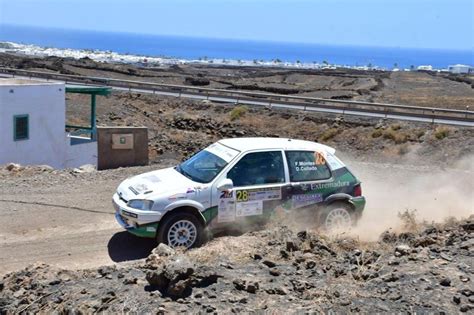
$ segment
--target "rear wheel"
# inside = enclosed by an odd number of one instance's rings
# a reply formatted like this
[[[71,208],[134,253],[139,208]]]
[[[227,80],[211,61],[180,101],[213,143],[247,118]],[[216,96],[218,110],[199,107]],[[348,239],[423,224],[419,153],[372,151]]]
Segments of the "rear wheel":
[[[347,203],[343,202],[336,202],[329,205],[327,209],[323,213],[321,222],[323,227],[327,230],[334,230],[343,231],[351,227],[355,224],[355,219],[353,215],[353,210],[351,206]]]
[[[171,213],[163,222],[160,222],[160,225],[157,235],[157,239],[158,243],[163,243],[173,248],[181,247],[190,248],[199,246],[202,243],[204,230],[203,225],[193,214],[183,212]]]

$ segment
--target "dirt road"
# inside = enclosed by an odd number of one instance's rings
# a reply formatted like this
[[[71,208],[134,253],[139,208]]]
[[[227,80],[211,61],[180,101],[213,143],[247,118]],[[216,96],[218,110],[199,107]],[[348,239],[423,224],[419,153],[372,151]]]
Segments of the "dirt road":
[[[157,165],[79,174],[69,171],[50,171],[27,170],[14,174],[0,173],[0,257],[1,275],[39,261],[69,269],[86,268],[146,258],[155,244],[150,240],[136,238],[121,229],[115,221],[111,201],[113,193],[120,182],[129,176],[169,165],[174,162],[168,162]],[[359,228],[354,231],[363,239],[371,240],[377,238],[383,230],[389,227],[396,228],[398,212],[407,209],[416,209],[421,218],[430,220],[441,220],[448,216],[464,217],[474,213],[474,179],[472,166],[460,170],[436,171],[426,167],[358,162],[348,162],[352,169],[363,181],[363,191],[368,200],[368,206]]]
[[[150,170],[150,166],[123,170],[117,170],[84,174],[76,174],[67,171],[55,172],[45,172],[31,176],[23,174],[0,179],[0,202],[2,215],[0,219],[0,264],[3,268],[0,272],[3,273],[20,268],[33,262],[41,261],[54,265],[71,268],[84,268],[145,257],[153,244],[133,237],[122,231],[115,221],[111,201],[111,197],[118,184],[128,176]]]

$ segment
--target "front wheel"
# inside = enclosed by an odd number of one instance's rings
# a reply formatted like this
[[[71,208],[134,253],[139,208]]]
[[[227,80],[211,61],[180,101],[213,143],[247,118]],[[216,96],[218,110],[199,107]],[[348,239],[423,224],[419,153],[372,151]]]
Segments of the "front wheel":
[[[348,204],[343,202],[336,202],[328,206],[329,207],[323,213],[321,222],[324,229],[329,230],[336,230],[341,231],[346,230],[351,227],[355,224],[355,219],[353,215],[353,211],[352,207]]]
[[[201,245],[203,238],[203,233],[204,229],[202,223],[193,215],[188,213],[178,212],[172,214],[165,219],[164,222],[160,222],[160,226],[157,235],[157,239],[158,243],[163,243],[173,248],[181,247],[192,248]]]

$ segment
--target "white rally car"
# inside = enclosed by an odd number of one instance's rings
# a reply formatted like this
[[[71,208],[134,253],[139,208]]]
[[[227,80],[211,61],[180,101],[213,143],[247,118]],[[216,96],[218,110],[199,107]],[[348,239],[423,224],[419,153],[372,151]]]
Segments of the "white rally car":
[[[312,210],[325,228],[342,227],[353,224],[360,217],[365,204],[365,199],[362,195],[360,182],[334,154],[334,149],[324,145],[307,141],[278,138],[235,138],[221,140],[211,145],[177,166],[150,172],[127,179],[121,183],[113,197],[113,202],[116,212],[116,218],[120,225],[137,236],[155,238],[159,241],[175,248],[181,246],[189,248],[200,245],[203,241],[205,227],[212,231],[233,229],[239,226],[265,222],[278,208],[297,216],[300,209]]]

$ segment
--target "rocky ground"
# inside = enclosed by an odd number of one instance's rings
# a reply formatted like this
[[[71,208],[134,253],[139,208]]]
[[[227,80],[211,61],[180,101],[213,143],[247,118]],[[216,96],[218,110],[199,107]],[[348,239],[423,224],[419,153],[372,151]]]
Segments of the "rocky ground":
[[[392,313],[397,312],[442,313],[473,312],[473,265],[474,223],[473,176],[474,130],[470,128],[393,121],[218,104],[133,93],[113,92],[111,96],[98,99],[98,125],[145,126],[149,127],[149,166],[100,171],[86,169],[54,170],[47,166],[27,167],[13,165],[0,168],[0,204],[2,208],[0,242],[0,314],[20,312],[60,313],[133,312],[275,312],[335,312]],[[203,247],[186,252],[175,252],[122,231],[114,221],[110,199],[118,184],[126,177],[172,165],[221,137],[270,136],[300,138],[329,144],[362,180],[363,191],[368,200],[367,208],[357,230],[346,234],[328,235],[306,225],[284,219],[276,221],[261,230],[240,235],[216,237]],[[385,102],[401,102],[415,105],[463,108],[474,99],[473,89],[468,78],[429,73],[393,73],[240,68],[179,66],[167,68],[151,68],[77,60],[0,55],[0,65],[26,69],[144,80],[149,81]],[[67,118],[72,124],[87,123],[89,99],[75,95],[67,95]]]
[[[474,129],[438,125],[363,118],[350,116],[342,116],[295,111],[217,104],[211,102],[180,99],[154,95],[120,92],[114,92],[110,97],[98,99],[98,124],[109,126],[145,126],[149,128],[149,157],[152,162],[171,155],[179,159],[220,139],[231,137],[285,137],[303,139],[325,143],[336,148],[340,154],[361,160],[403,163],[443,163],[446,167],[474,152]],[[89,99],[75,95],[68,95],[68,109],[67,116],[71,124],[87,124]]]
[[[164,313],[169,312],[198,313],[287,312],[328,312],[397,313],[401,312],[432,313],[448,313],[469,312],[474,309],[474,233],[474,216],[470,220],[434,225],[420,226],[403,233],[384,232],[377,243],[365,243],[343,235],[328,237],[311,230],[294,230],[285,226],[273,225],[262,231],[251,232],[238,237],[224,237],[212,241],[203,248],[178,253],[164,245],[158,246],[144,262],[122,267],[113,266],[81,271],[60,270],[43,264],[32,265],[22,270],[8,274],[0,281],[0,313],[26,312],[61,313],[131,312]]]
[[[114,63],[96,62],[87,58],[77,60],[70,58],[61,58],[52,56],[43,58],[2,53],[0,57],[0,66],[28,70],[55,72],[66,74],[82,75],[173,84],[199,86],[224,89],[256,91],[283,94],[338,99],[344,99],[435,107],[463,109],[468,105],[472,107],[474,76],[429,72],[399,72],[365,71],[346,69],[305,70],[281,68],[186,65],[151,67],[145,64],[135,65]]]

